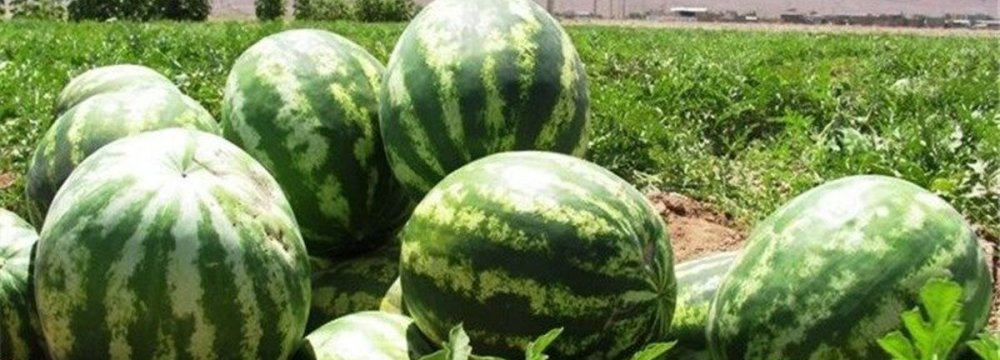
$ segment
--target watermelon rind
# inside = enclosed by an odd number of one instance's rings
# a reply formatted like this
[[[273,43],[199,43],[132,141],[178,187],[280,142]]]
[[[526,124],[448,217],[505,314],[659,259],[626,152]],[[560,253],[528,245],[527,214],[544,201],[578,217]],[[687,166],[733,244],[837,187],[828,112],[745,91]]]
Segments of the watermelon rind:
[[[913,183],[887,176],[863,175],[834,180],[799,195],[755,226],[741,254],[719,288],[710,310],[708,336],[710,349],[715,359],[888,359],[887,355],[875,341],[891,331],[901,329],[901,313],[917,307],[919,290],[932,278],[951,279],[963,286],[963,295],[959,320],[964,324],[959,342],[979,332],[986,323],[992,298],[992,282],[985,257],[973,230],[959,213],[943,199]]]
[[[309,260],[291,208],[273,177],[250,156],[219,136],[188,129],[165,129],[122,139],[103,147],[81,163],[55,197],[38,242],[33,275],[38,312],[48,350],[54,359],[219,359],[284,359],[291,355],[303,337],[310,305]]]
[[[553,357],[583,359],[615,359],[627,356],[645,344],[665,337],[670,325],[676,292],[672,257],[665,224],[643,195],[628,183],[599,166],[568,155],[542,152],[509,152],[490,156],[469,164],[446,177],[421,202],[399,236],[403,240],[400,269],[403,301],[421,331],[440,345],[455,325],[463,324],[478,354],[511,358],[522,355],[526,344],[555,328],[565,328],[551,351]]]

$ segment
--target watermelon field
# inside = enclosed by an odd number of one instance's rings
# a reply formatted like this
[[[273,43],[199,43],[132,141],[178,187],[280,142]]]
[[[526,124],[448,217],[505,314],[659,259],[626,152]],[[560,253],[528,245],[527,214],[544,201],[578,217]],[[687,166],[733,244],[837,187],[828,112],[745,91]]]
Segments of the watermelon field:
[[[568,27],[590,77],[594,128],[590,158],[639,186],[677,191],[716,204],[748,224],[766,215],[784,201],[825,180],[851,174],[870,173],[898,175],[940,193],[972,221],[996,233],[1000,228],[1000,101],[1000,51],[993,37],[956,37],[901,35],[812,34],[799,32],[759,32],[640,29],[605,27]],[[140,63],[161,71],[218,118],[226,77],[235,58],[259,38],[290,28],[329,29],[358,43],[385,62],[405,24],[315,23],[268,24],[244,23],[172,24],[13,22],[0,24],[0,119],[0,168],[3,172],[0,206],[24,214],[23,177],[36,143],[50,122],[55,97],[71,77],[93,66],[120,63]]]
[[[1000,268],[1000,52],[996,36],[866,32],[856,33],[559,25],[534,3],[439,0],[409,24],[336,22],[75,23],[23,20],[0,22],[0,350],[1,359],[177,358],[310,359],[498,359],[632,359],[1000,359],[1000,287],[993,280]],[[675,220],[701,221],[670,203],[684,198],[725,228],[725,246],[691,227],[675,233]],[[482,23],[476,32],[456,23]]]

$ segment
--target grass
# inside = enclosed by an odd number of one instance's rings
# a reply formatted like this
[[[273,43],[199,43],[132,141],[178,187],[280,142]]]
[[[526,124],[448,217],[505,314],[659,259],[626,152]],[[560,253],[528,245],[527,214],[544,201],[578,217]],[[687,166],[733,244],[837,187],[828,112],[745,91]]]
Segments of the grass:
[[[992,37],[925,37],[916,35],[779,32],[747,32],[731,30],[655,29],[573,26],[568,29],[588,67],[594,124],[590,158],[642,187],[678,191],[716,204],[749,225],[795,195],[828,180],[854,174],[876,173],[902,177],[940,193],[972,221],[996,232],[1000,227],[1000,49]],[[396,24],[312,23],[268,24],[226,22],[202,24],[65,24],[45,22],[0,23],[0,124],[0,173],[14,173],[14,184],[0,191],[0,206],[24,214],[23,177],[35,143],[50,122],[53,99],[72,76],[96,65],[139,63],[161,70],[218,117],[224,81],[234,59],[258,38],[287,28],[314,27],[330,29],[358,42],[385,61],[404,25]]]

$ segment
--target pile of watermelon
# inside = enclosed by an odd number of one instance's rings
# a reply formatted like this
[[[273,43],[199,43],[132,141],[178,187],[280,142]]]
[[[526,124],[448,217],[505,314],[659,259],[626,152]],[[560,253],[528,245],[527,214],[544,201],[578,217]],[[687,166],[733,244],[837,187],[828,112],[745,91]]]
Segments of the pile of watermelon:
[[[673,358],[752,359],[884,359],[875,339],[900,327],[900,313],[915,307],[919,288],[931,278],[948,278],[962,285],[963,339],[983,328],[991,302],[992,281],[974,233],[953,208],[931,193],[903,180],[878,176],[856,176],[830,182],[797,197],[756,226],[744,249],[675,265],[665,223],[640,192],[613,173],[582,159],[588,145],[589,97],[585,70],[569,37],[552,17],[532,0],[437,0],[425,8],[403,33],[386,67],[349,39],[321,30],[291,30],[263,38],[236,60],[228,78],[219,121],[157,71],[133,64],[96,68],[73,79],[58,98],[51,127],[39,143],[26,178],[31,224],[0,209],[0,359],[460,359],[469,344],[476,354],[514,359],[537,352],[535,338],[561,328],[546,352],[555,359],[628,359],[651,344],[678,340]]]

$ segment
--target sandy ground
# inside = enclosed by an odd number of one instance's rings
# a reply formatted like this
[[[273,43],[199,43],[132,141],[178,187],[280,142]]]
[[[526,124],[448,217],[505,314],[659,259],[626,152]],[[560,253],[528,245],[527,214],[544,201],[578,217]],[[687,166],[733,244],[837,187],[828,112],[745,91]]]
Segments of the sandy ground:
[[[971,29],[955,28],[951,29],[935,28],[890,27],[870,26],[818,25],[807,25],[772,23],[722,23],[700,22],[670,21],[610,20],[563,20],[562,23],[567,26],[608,26],[632,28],[696,29],[709,30],[778,32],[840,33],[871,34],[890,34],[936,36],[957,36],[990,37],[1000,38],[1000,30],[992,29]]]
[[[740,249],[746,237],[747,230],[737,226],[731,217],[713,208],[710,204],[706,204],[676,193],[654,193],[646,195],[668,225],[676,263],[717,252]],[[995,250],[1000,241],[997,237],[981,229],[979,232],[982,245],[985,250],[991,266],[994,279],[1000,277],[1000,252]],[[989,327],[994,331],[1000,330],[1000,282],[995,281],[994,305]]]

